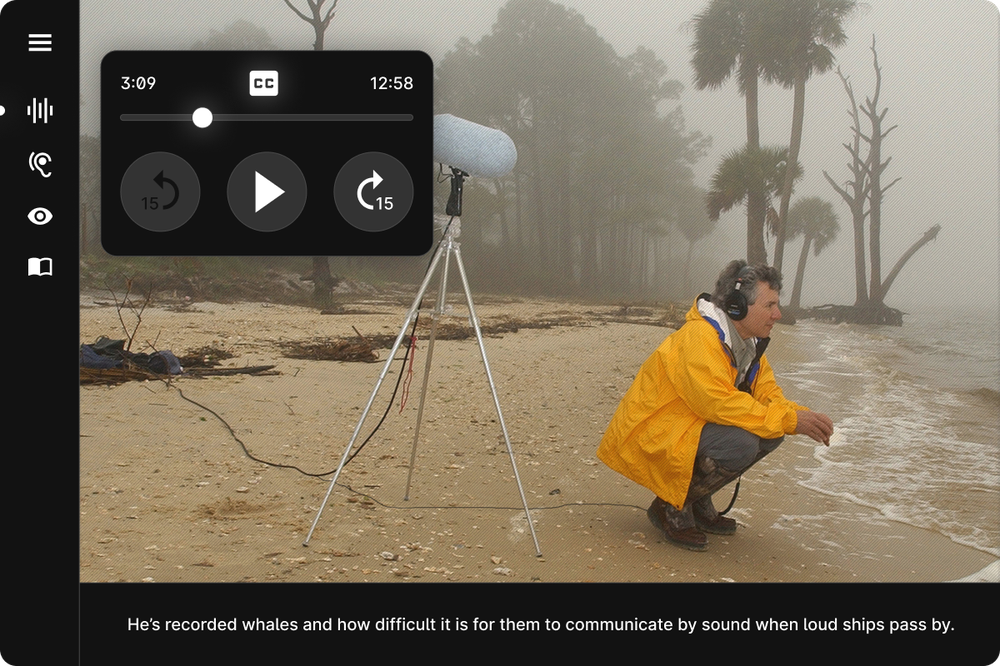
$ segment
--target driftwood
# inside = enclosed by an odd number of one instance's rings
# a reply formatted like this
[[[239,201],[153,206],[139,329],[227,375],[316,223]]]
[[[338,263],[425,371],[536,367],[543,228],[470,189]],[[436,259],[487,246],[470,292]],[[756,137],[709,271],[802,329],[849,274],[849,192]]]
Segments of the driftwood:
[[[277,366],[273,365],[251,366],[235,368],[197,368],[185,371],[184,376],[204,377],[209,376],[228,376],[248,374],[253,375],[277,375],[281,373],[277,371],[271,371]]]
[[[568,326],[583,324],[583,318],[576,316],[562,316],[564,317],[540,318],[529,320],[507,317],[498,317],[495,322],[488,324],[480,323],[480,331],[482,335],[490,337],[501,337],[505,334],[513,334],[522,329],[547,329],[558,326]],[[437,329],[436,336],[438,340],[465,340],[475,337],[474,329],[466,323],[442,322]],[[421,322],[418,326],[418,332],[425,336],[429,334],[431,322]]]
[[[134,368],[110,368],[98,369],[79,367],[79,382],[81,385],[94,384],[106,384],[110,385],[122,383],[130,381],[143,381],[157,378],[156,375],[145,370]]]
[[[254,375],[266,375],[281,374],[276,371],[271,372],[276,365],[266,365],[235,368],[196,368],[186,371],[180,375],[162,375],[136,367],[98,369],[79,367],[79,380],[81,385],[98,384],[114,385],[130,381],[164,380],[187,377],[223,376],[249,374]]]
[[[373,362],[379,359],[376,349],[391,349],[397,336],[387,334],[363,335],[355,328],[356,338],[324,338],[285,342],[280,345],[286,357],[307,360],[327,360],[357,362]],[[500,316],[494,323],[480,325],[482,335],[496,337],[517,332],[522,329],[546,329],[558,326],[585,325],[586,321],[581,317],[574,315],[567,315],[526,320]],[[436,332],[436,340],[466,340],[475,337],[474,329],[466,323],[440,322]],[[421,320],[416,328],[419,339],[424,339],[429,335],[431,324],[429,320]],[[404,339],[404,345],[409,343]]]
[[[882,305],[850,306],[828,304],[811,308],[801,312],[800,317],[809,318],[836,323],[848,323],[902,326],[904,313],[900,310]]]
[[[372,362],[378,360],[378,356],[373,350],[372,344],[367,340],[363,338],[359,340],[349,339],[331,339],[327,338],[303,342],[294,341],[281,344],[284,355],[289,358],[308,360],[326,360]]]

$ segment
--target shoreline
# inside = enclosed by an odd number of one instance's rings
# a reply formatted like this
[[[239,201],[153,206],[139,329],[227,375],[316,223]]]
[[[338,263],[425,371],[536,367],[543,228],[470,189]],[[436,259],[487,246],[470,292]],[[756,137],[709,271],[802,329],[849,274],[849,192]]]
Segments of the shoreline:
[[[889,520],[875,511],[799,485],[812,461],[812,443],[794,436],[747,474],[732,514],[741,524],[735,536],[711,536],[708,552],[694,553],[669,545],[644,515],[652,494],[603,466],[595,457],[597,443],[637,367],[670,330],[662,327],[597,321],[593,312],[611,307],[510,299],[476,306],[481,321],[496,316],[578,315],[593,322],[486,338],[484,343],[543,557],[536,557],[475,340],[437,340],[410,501],[402,500],[426,353],[426,335],[418,344],[410,396],[403,415],[395,405],[379,433],[340,478],[376,500],[336,488],[308,547],[301,545],[330,482],[251,461],[215,417],[181,398],[176,388],[219,414],[257,457],[314,472],[335,468],[383,364],[308,361],[277,356],[277,342],[323,336],[397,333],[406,307],[387,302],[354,304],[366,314],[322,315],[308,308],[248,303],[228,305],[198,303],[177,313],[150,306],[141,324],[161,349],[180,351],[219,342],[239,353],[227,366],[277,363],[281,375],[173,379],[171,388],[160,382],[81,387],[81,466],[80,579],[87,581],[688,581],[887,582],[956,580],[1000,569],[995,556],[955,543],[942,534]],[[119,322],[113,306],[81,309],[81,340],[113,334]],[[362,439],[381,415],[399,364],[395,364],[363,429]],[[768,351],[780,382],[782,359],[780,343]],[[728,486],[715,497],[718,505],[729,501]]]

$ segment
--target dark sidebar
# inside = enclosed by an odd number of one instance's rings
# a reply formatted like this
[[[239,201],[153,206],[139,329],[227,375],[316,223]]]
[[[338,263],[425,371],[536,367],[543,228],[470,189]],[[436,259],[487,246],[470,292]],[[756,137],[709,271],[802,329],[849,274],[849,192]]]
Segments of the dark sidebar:
[[[0,0],[0,46],[4,62],[0,85],[0,157],[3,161],[0,212],[3,221],[23,230],[16,244],[22,249],[27,266],[24,288],[13,291],[8,302],[9,338],[21,340],[11,356],[22,359],[7,376],[14,390],[7,394],[11,437],[4,447],[4,495],[7,501],[2,535],[3,580],[0,594],[5,612],[0,623],[0,662],[21,666],[32,664],[69,664],[78,660],[78,518],[74,498],[78,484],[78,386],[70,374],[79,363],[68,357],[78,345],[79,121],[79,3]]]

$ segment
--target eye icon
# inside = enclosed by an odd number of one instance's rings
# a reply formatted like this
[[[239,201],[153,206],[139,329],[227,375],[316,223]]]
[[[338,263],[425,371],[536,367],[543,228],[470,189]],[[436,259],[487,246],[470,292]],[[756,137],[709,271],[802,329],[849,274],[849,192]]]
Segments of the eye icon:
[[[37,207],[30,211],[27,216],[31,222],[37,225],[44,225],[53,219],[53,215],[47,208],[41,207]]]

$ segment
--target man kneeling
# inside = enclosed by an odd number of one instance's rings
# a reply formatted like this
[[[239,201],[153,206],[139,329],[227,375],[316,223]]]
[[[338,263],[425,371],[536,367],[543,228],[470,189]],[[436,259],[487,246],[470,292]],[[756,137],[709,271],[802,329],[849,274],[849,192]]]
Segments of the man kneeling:
[[[657,494],[646,514],[673,544],[692,550],[707,550],[707,533],[735,534],[737,521],[718,514],[711,495],[779,446],[785,434],[803,434],[828,446],[834,428],[830,418],[785,399],[764,354],[773,324],[782,317],[779,308],[781,274],[767,265],[750,266],[738,260],[727,265],[718,278],[714,293],[698,295],[682,327],[670,335],[642,365],[633,383],[621,401],[598,448],[598,456],[606,465]]]

